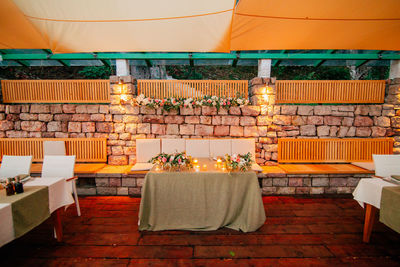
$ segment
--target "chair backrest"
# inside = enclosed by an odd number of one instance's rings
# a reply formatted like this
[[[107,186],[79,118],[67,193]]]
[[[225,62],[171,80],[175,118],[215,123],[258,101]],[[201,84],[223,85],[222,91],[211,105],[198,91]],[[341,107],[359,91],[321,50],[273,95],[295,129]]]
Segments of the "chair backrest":
[[[253,161],[254,159],[255,161],[255,139],[253,138],[241,138],[239,139],[232,139],[232,154],[246,154],[249,152],[251,153]]]
[[[232,140],[230,139],[210,139],[210,156],[215,157],[224,157],[226,154],[231,155],[232,153]]]
[[[42,177],[57,177],[70,178],[74,176],[75,156],[50,156],[46,155],[44,157],[42,171]]]
[[[375,175],[382,177],[389,177],[392,175],[400,175],[400,155],[374,155],[376,154],[372,155],[375,167]]]
[[[208,139],[186,139],[186,154],[189,156],[203,158],[208,158],[210,155],[210,140]]]
[[[140,163],[144,163],[147,162],[153,157],[160,153],[161,150],[160,145],[160,139],[136,139],[136,162]]]
[[[2,163],[0,169],[0,178],[7,178],[14,177],[21,174],[30,174],[31,167],[32,161],[32,156],[12,156],[4,155],[2,158]]]
[[[185,140],[183,139],[161,139],[161,150],[163,153],[167,153],[169,154],[178,152],[179,153],[185,151]]]
[[[66,155],[65,141],[44,141],[43,143],[44,155],[61,155],[59,156]]]

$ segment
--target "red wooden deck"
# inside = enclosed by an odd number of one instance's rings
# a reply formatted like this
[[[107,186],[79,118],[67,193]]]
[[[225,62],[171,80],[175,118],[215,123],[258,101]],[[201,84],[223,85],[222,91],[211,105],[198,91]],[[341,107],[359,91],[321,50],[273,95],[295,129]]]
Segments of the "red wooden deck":
[[[80,199],[82,216],[77,218],[74,206],[68,209],[64,218],[64,243],[57,243],[52,237],[52,227],[50,221],[43,224],[18,240],[0,248],[0,266],[166,266],[307,266],[400,266],[400,235],[379,223],[375,225],[370,244],[362,244],[363,210],[353,199],[339,198],[264,197],[267,220],[264,226],[256,232],[246,234],[227,229],[222,229],[212,232],[191,232],[181,231],[147,232],[139,233],[137,223],[140,199],[127,197],[87,197]]]

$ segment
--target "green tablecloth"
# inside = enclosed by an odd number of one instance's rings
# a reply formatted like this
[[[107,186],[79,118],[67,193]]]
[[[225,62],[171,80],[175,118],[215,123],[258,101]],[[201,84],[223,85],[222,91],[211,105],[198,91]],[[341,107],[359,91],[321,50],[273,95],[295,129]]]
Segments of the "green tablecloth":
[[[399,233],[400,233],[400,205],[399,207],[400,201],[400,187],[383,187],[382,192],[381,200],[380,215],[380,221],[392,229]]]
[[[234,173],[222,172],[150,172],[146,175],[143,189],[139,215],[140,221],[139,230],[151,230],[155,231],[162,230],[214,230],[225,227],[246,232],[254,231],[264,224],[266,218],[257,177],[254,172],[238,172]]]
[[[48,187],[44,186],[39,186],[37,187],[24,187],[24,193],[18,194],[11,196],[6,196],[6,190],[0,190],[0,203],[9,203],[11,204],[14,229],[16,239],[34,228],[50,217],[49,206],[48,201],[49,196],[48,191]]]

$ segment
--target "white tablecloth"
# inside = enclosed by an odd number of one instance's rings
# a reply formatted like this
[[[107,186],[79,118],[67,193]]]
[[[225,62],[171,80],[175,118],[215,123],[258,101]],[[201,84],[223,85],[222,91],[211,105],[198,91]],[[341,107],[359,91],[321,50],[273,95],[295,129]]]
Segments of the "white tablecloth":
[[[70,205],[74,203],[74,200],[71,193],[71,183],[66,182],[65,178],[56,178],[50,177],[52,178],[36,178],[29,181],[24,185],[25,187],[34,186],[48,186],[49,198],[49,208],[50,214],[59,208]]]
[[[369,204],[379,209],[380,209],[381,196],[382,192],[382,188],[388,186],[398,186],[398,185],[385,181],[379,178],[366,178],[360,180],[358,184],[353,193],[354,199],[358,201],[363,208],[365,203]]]
[[[0,217],[1,221],[0,230],[0,247],[13,240],[14,238],[14,228],[13,224],[12,213],[11,204],[5,203],[0,203]]]

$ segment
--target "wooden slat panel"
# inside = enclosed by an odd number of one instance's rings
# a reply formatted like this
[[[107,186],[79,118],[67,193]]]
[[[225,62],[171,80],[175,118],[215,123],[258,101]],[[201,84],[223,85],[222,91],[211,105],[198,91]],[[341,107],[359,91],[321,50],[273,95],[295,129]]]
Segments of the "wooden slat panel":
[[[4,155],[32,155],[34,163],[43,161],[43,141],[65,141],[66,145],[66,151],[67,155],[76,155],[76,162],[107,162],[107,155],[106,138],[0,138],[0,159]]]
[[[389,138],[367,138],[331,139],[300,139],[282,138],[278,140],[278,160],[280,163],[289,162],[310,163],[327,162],[347,162],[368,161],[372,161],[372,154],[393,154],[393,139]]]
[[[106,103],[110,102],[110,84],[109,80],[1,80],[1,83],[4,103]]]
[[[214,95],[220,97],[235,97],[239,95],[248,99],[248,80],[137,80],[138,95],[142,94],[147,97],[156,98],[185,97],[200,98],[206,95]],[[163,89],[168,87],[168,90]],[[149,90],[150,86],[152,90]]]
[[[338,80],[326,81],[290,80],[278,80],[276,83],[277,96],[276,94],[276,103],[282,104],[283,103],[384,103],[385,89],[385,80]]]

